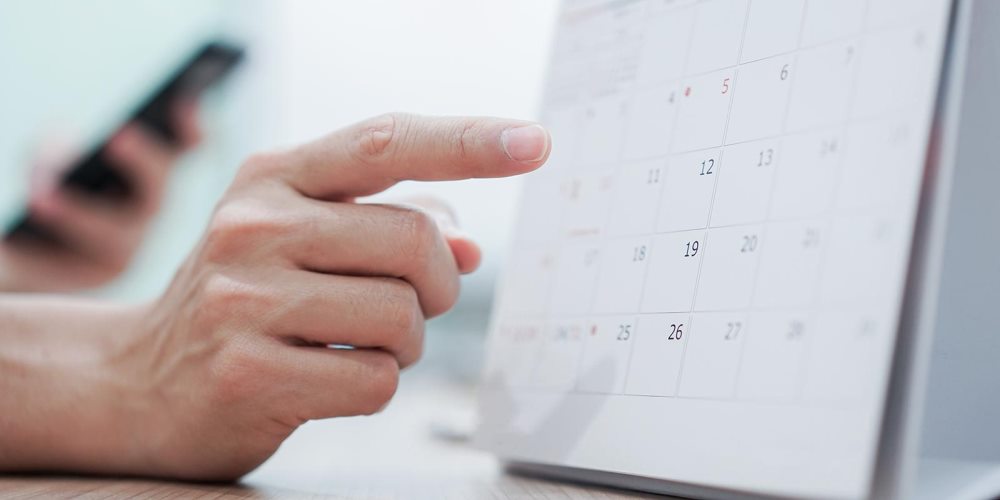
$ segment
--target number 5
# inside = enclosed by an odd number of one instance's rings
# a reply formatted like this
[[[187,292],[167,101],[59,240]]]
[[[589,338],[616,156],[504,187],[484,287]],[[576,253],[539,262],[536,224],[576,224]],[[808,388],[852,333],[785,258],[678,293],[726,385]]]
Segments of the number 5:
[[[722,94],[724,95],[728,93],[730,89],[730,84],[731,78],[725,78],[723,82],[722,90]]]

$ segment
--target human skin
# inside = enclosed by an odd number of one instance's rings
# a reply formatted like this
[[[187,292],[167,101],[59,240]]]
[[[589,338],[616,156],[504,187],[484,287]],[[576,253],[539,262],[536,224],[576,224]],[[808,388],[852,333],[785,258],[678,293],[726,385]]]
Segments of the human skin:
[[[91,288],[105,284],[117,277],[129,266],[153,218],[159,210],[171,168],[182,154],[200,141],[201,134],[195,101],[182,101],[174,108],[174,127],[178,141],[168,144],[139,124],[128,124],[109,140],[106,149],[107,158],[129,182],[133,192],[128,200],[109,202],[59,185],[60,178],[79,151],[65,140],[47,139],[35,158],[28,205],[34,221],[56,236],[58,243],[19,239],[0,239],[0,292],[67,292]]]
[[[434,118],[395,114],[375,118],[291,150],[254,156],[246,162],[217,206],[208,228],[163,295],[152,303],[133,305],[100,303],[40,295],[0,296],[0,471],[66,471],[96,474],[137,475],[189,480],[232,480],[262,464],[297,427],[308,420],[374,414],[386,405],[396,390],[400,371],[418,360],[422,350],[425,320],[451,309],[459,293],[459,275],[477,268],[480,250],[449,223],[446,211],[436,215],[411,207],[357,203],[357,198],[378,193],[404,179],[430,181],[511,176],[541,167],[550,152],[550,137],[539,125],[497,118]]]

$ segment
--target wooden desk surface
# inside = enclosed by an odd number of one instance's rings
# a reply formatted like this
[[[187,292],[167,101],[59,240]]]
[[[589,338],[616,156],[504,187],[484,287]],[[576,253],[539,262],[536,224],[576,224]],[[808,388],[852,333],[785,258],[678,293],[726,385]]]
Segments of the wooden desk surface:
[[[471,391],[426,378],[409,379],[405,377],[396,399],[383,413],[373,417],[312,422],[298,430],[271,459],[236,485],[204,485],[138,480],[37,476],[0,476],[0,498],[36,499],[41,498],[196,498],[207,499],[291,497],[295,498],[462,499],[553,499],[576,498],[600,499],[653,498],[642,494],[514,476],[504,473],[497,461],[487,454],[473,449],[458,438],[472,425],[473,397]]]

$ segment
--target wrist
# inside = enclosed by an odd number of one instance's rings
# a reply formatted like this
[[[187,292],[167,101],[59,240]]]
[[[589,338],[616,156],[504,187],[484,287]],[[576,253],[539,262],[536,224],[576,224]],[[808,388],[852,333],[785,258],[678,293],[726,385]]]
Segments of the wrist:
[[[128,426],[133,411],[129,377],[119,369],[118,359],[127,346],[143,307],[112,305],[66,299],[8,296],[0,301],[0,357],[0,470],[64,470],[120,473],[135,465],[136,453]]]

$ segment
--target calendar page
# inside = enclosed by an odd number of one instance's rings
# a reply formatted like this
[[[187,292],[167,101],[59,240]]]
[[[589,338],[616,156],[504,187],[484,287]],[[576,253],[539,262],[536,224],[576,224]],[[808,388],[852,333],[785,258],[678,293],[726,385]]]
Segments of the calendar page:
[[[515,239],[498,294],[482,389],[480,442],[505,459],[613,472],[702,486],[763,494],[856,497],[870,491],[947,32],[949,0],[708,0],[573,1],[563,4],[541,118],[554,136],[551,162],[527,179]]]

